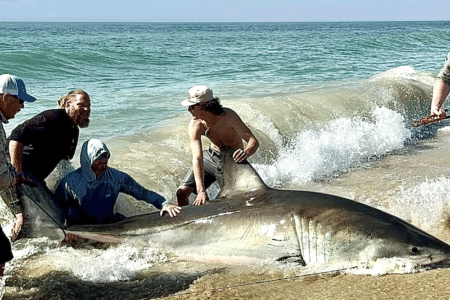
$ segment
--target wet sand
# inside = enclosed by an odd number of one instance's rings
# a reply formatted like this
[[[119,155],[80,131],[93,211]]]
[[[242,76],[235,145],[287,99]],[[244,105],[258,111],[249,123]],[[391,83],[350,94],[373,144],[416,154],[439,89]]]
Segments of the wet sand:
[[[361,299],[450,299],[450,261],[436,265],[431,269],[408,274],[390,274],[377,276],[348,274],[338,271],[323,274],[287,276],[286,272],[267,272],[267,270],[249,269],[238,267],[212,268],[208,271],[181,275],[176,271],[179,267],[172,269],[165,267],[166,274],[156,274],[154,269],[144,271],[133,280],[99,284],[81,281],[64,272],[57,271],[52,264],[51,256],[45,256],[30,262],[25,266],[15,269],[7,281],[6,292],[3,299],[15,300],[22,299],[174,299]],[[186,267],[192,267],[189,262]]]
[[[318,275],[282,280],[276,278],[261,280],[261,276],[255,275],[250,275],[242,282],[242,277],[238,278],[234,275],[214,274],[199,279],[191,285],[189,289],[172,296],[158,299],[386,299],[450,299],[450,269],[447,267],[442,269],[437,269],[411,274],[398,274],[377,276],[365,275],[342,274],[338,272],[330,274]]]

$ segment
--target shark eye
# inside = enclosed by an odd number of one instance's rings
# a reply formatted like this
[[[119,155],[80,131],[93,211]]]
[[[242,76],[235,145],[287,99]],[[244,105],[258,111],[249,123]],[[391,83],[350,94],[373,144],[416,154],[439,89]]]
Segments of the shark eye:
[[[413,252],[411,253],[418,253],[419,251],[420,250],[416,247],[412,247],[411,251]]]

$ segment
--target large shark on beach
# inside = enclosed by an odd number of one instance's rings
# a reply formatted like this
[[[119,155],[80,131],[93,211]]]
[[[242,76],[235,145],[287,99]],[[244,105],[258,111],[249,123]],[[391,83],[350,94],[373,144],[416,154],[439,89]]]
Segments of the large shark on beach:
[[[199,259],[215,259],[225,261],[296,261],[306,265],[329,262],[352,261],[364,262],[384,258],[395,258],[405,259],[415,264],[428,264],[438,262],[450,257],[450,246],[407,222],[390,214],[361,203],[333,195],[311,192],[274,189],[267,187],[250,164],[237,164],[232,161],[230,149],[224,148],[222,150],[223,160],[224,184],[217,198],[200,207],[186,206],[177,218],[160,217],[158,212],[131,217],[117,223],[101,225],[76,225],[64,228],[64,214],[52,200],[50,195],[41,187],[23,187],[22,201],[24,209],[25,221],[22,237],[30,238],[44,235],[62,240],[65,236],[74,235],[82,238],[111,243],[125,243],[148,246],[167,250],[181,256]]]

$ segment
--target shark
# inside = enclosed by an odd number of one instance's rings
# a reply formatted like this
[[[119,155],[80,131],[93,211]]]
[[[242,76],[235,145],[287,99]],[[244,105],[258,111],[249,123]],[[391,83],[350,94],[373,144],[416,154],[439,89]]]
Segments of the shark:
[[[450,254],[450,245],[403,220],[391,214],[365,204],[338,196],[316,192],[276,189],[268,187],[249,163],[236,164],[232,158],[232,149],[222,148],[224,183],[217,198],[200,207],[184,206],[180,215],[174,218],[160,217],[158,212],[134,216],[113,224],[80,225],[64,226],[64,213],[51,193],[45,186],[22,186],[22,203],[24,211],[24,223],[21,238],[31,238],[41,236],[62,240],[70,235],[104,243],[125,243],[148,246],[173,252],[177,255],[199,259],[207,257],[233,261],[293,261],[305,265],[333,262],[366,262],[384,258],[395,258],[404,259],[414,264],[423,265],[439,262],[448,258]]]

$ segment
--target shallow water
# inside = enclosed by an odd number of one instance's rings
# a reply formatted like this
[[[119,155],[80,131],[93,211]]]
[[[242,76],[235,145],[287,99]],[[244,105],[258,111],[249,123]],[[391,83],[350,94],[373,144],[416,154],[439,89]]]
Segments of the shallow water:
[[[450,25],[446,22],[362,22],[358,23],[217,23],[213,24],[1,23],[2,34],[8,35],[15,44],[0,50],[3,73],[12,73],[24,78],[29,92],[38,97],[38,101],[27,106],[6,128],[7,133],[20,122],[45,109],[54,108],[57,97],[73,88],[83,88],[89,92],[93,103],[91,127],[81,130],[80,143],[89,138],[102,138],[113,153],[109,164],[128,173],[142,184],[173,201],[176,189],[190,166],[190,154],[186,130],[190,115],[179,105],[192,85],[202,83],[210,85],[223,104],[235,110],[259,139],[261,146],[250,161],[269,186],[284,189],[309,190],[338,195],[371,205],[400,217],[450,244],[448,199],[450,122],[414,128],[409,124],[428,113],[434,79],[448,51],[443,41],[447,38]],[[69,246],[37,239],[20,241],[14,245],[15,260],[6,267],[6,299],[141,299],[174,296],[179,299],[236,298],[257,299],[266,298],[351,299],[372,297],[376,299],[449,298],[446,287],[449,282],[448,264],[443,264],[426,271],[395,261],[377,261],[352,269],[354,264],[302,268],[270,262],[249,266],[213,261],[191,261],[150,247],[138,248],[126,245],[111,247],[93,244]],[[128,216],[153,211],[152,207],[122,196],[115,209]],[[69,167],[64,167],[49,178],[49,187],[70,169],[79,165],[77,152]],[[9,232],[14,217],[3,206],[0,217],[5,232]],[[203,47],[199,47],[191,40],[200,41]]]

